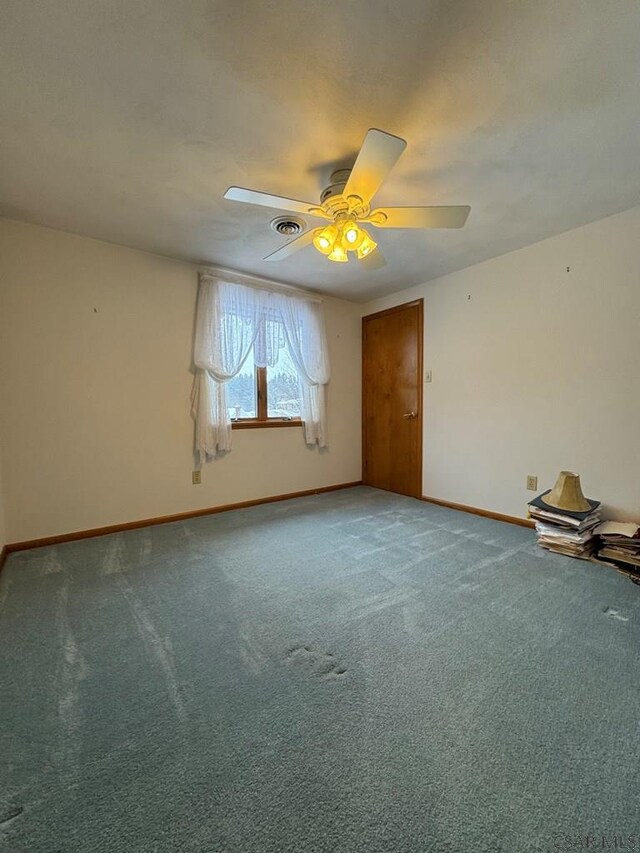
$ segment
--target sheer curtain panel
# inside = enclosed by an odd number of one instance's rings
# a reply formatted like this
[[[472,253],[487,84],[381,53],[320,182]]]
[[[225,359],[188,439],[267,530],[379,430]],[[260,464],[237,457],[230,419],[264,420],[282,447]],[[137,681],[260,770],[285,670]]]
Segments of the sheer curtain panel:
[[[274,294],[274,298],[278,305],[284,328],[288,349],[301,381],[302,397],[302,418],[304,425],[306,443],[310,445],[327,446],[328,441],[326,419],[325,387],[330,377],[330,368],[322,307],[321,303],[306,301],[288,295]]]
[[[307,445],[327,446],[325,387],[330,376],[325,327],[321,303],[303,297],[223,281],[211,274],[201,274],[197,310],[194,350],[195,377],[191,410],[195,421],[195,449],[201,463],[231,449],[231,421],[227,404],[226,383],[239,373],[253,346],[255,364],[259,367],[273,366],[277,362],[279,350],[286,347],[297,370],[301,386],[302,417]]]

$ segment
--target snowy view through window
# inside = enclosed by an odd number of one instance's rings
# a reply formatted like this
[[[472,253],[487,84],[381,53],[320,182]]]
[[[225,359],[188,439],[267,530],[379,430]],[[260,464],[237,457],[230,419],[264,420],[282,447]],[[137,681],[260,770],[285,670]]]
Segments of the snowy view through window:
[[[274,366],[267,368],[267,388],[268,418],[300,418],[301,412],[299,382],[297,373],[286,347],[279,349],[278,361]],[[239,374],[227,383],[227,395],[230,419],[258,418],[256,377],[253,351],[248,357]]]
[[[279,350],[278,362],[271,368],[267,367],[267,385],[268,417],[299,418],[301,414],[300,393],[298,374],[287,349],[284,347]]]
[[[230,419],[249,418],[257,418],[258,413],[257,406],[257,391],[253,350],[249,354],[239,374],[227,383],[227,399],[229,410]]]

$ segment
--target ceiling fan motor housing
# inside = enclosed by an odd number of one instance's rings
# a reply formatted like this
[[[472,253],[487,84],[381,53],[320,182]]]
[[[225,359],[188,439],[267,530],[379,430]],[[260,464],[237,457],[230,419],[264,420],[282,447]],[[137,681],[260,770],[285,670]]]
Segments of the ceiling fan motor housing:
[[[333,172],[330,178],[331,182],[321,194],[321,206],[329,216],[337,218],[351,214],[357,219],[367,216],[369,212],[369,206],[363,202],[361,198],[350,194],[347,198],[343,194],[351,173],[351,169],[341,169]]]
[[[351,169],[341,169],[333,172],[330,177],[330,184],[323,191],[321,195],[321,203],[325,203],[330,197],[341,195],[345,187],[351,172]]]

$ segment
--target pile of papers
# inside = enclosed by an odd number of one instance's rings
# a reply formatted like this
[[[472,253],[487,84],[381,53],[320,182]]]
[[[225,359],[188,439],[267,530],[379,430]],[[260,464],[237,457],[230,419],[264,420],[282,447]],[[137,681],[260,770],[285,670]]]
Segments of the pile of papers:
[[[595,528],[595,533],[599,538],[600,546],[597,558],[624,564],[628,567],[633,567],[637,570],[640,569],[640,527],[635,523],[604,522]]]
[[[596,552],[598,541],[593,534],[600,521],[600,502],[592,501],[592,508],[583,512],[579,512],[557,509],[546,504],[542,499],[547,492],[529,502],[529,514],[535,520],[538,537],[538,544],[543,548],[570,556],[588,559]]]

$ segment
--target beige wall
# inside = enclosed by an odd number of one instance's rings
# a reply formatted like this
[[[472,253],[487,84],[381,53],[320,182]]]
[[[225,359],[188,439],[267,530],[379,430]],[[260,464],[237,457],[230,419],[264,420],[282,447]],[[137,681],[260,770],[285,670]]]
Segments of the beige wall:
[[[204,467],[202,486],[191,485],[193,427],[189,413],[191,385],[190,360],[197,280],[194,267],[159,257],[47,229],[0,219],[0,434],[2,438],[0,485],[0,544],[360,479],[360,316],[422,295],[425,299],[425,367],[433,371],[433,383],[425,385],[424,494],[523,517],[526,511],[525,475],[537,474],[541,488],[550,486],[561,467],[580,471],[587,495],[601,499],[614,516],[640,518],[640,455],[635,448],[640,429],[640,397],[636,389],[640,350],[640,207],[624,213],[363,306],[327,298],[325,305],[334,372],[329,391],[331,449],[326,453],[306,448],[298,429],[237,431],[233,453]]]
[[[424,386],[424,451],[423,494],[522,517],[532,493],[525,490],[526,474],[538,475],[540,490],[550,487],[562,468],[579,471],[586,494],[602,500],[613,517],[640,519],[640,394],[637,389],[640,361],[640,207],[363,306],[366,314],[421,296],[425,298],[425,369],[432,369],[433,382]]]
[[[3,486],[2,469],[0,464],[0,553],[8,540],[6,528],[5,513],[4,494]]]
[[[160,257],[40,227],[0,219],[0,433],[3,437],[3,463],[7,537],[11,542],[358,480],[360,476],[360,306],[334,299],[324,301],[333,371],[328,393],[330,446],[327,452],[306,448],[300,428],[235,431],[233,452],[203,469],[201,486],[191,485],[193,425],[190,414],[192,336],[197,284],[196,268]]]

